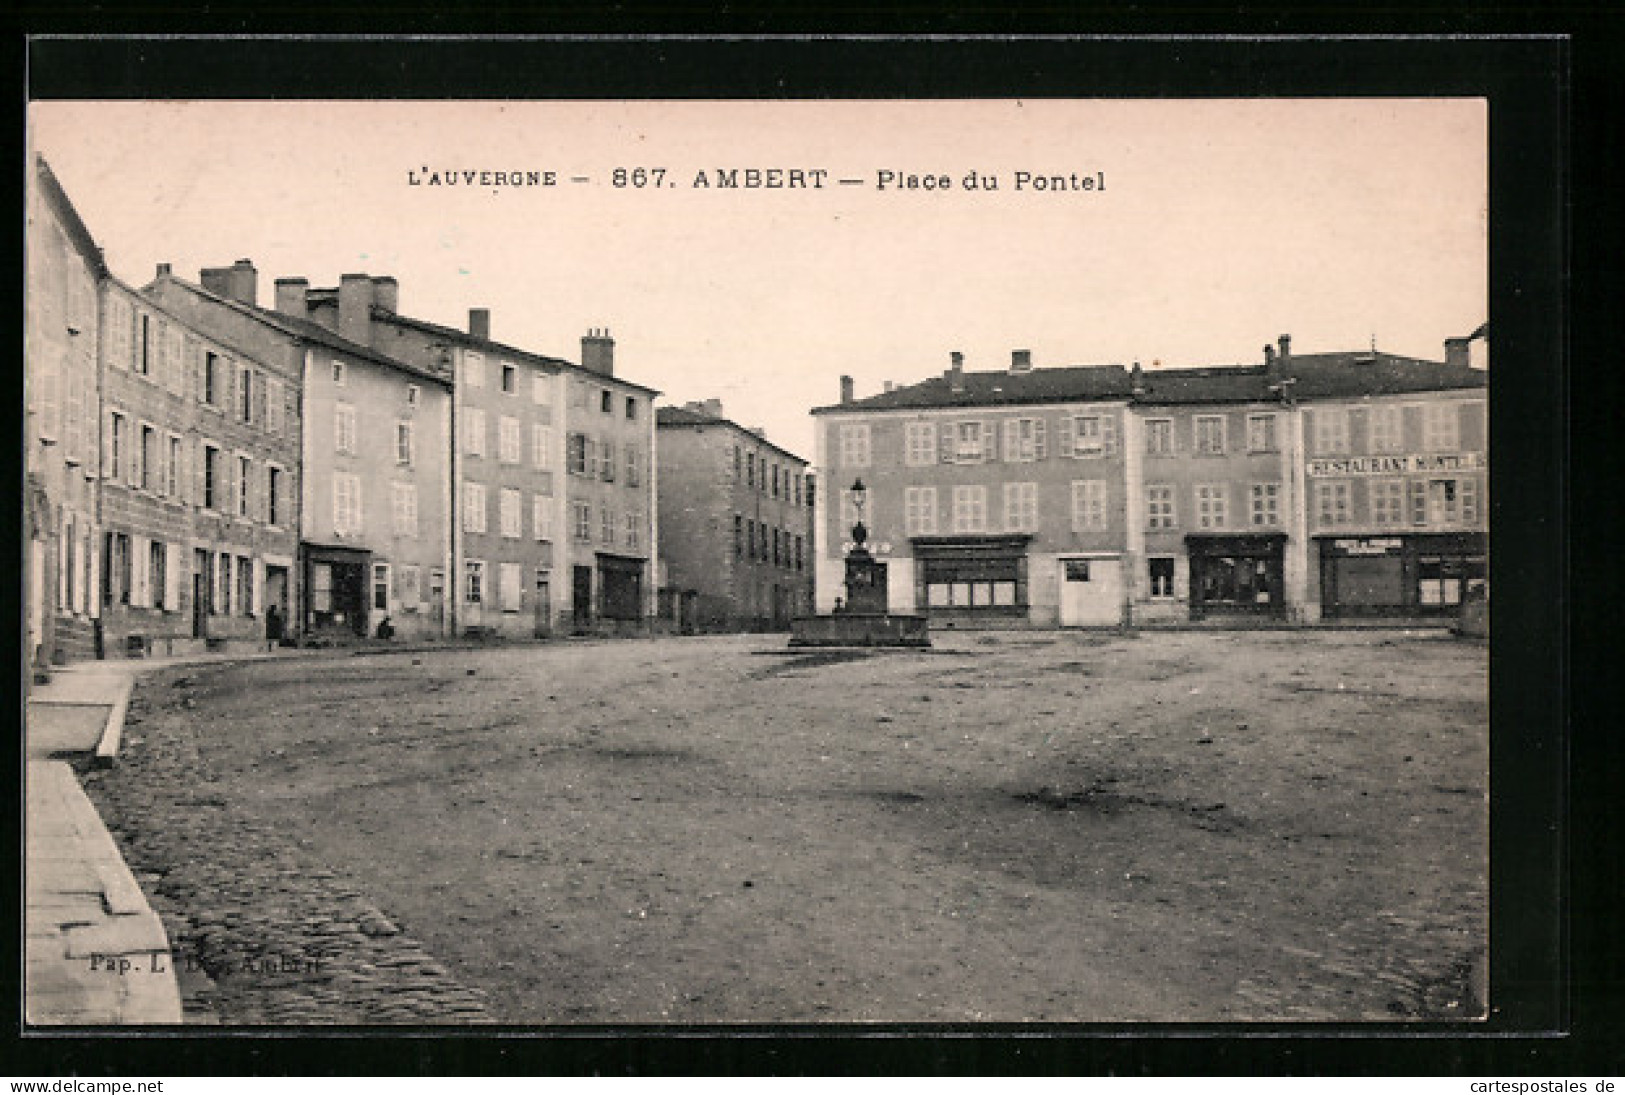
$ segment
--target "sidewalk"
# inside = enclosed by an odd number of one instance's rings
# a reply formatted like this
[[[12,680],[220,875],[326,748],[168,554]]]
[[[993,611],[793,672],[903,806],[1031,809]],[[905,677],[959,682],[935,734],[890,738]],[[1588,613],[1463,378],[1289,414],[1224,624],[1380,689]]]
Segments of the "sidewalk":
[[[65,757],[95,756],[99,763],[111,763],[117,754],[130,693],[139,674],[174,665],[215,663],[286,655],[220,655],[85,663],[56,668],[49,683],[31,686],[26,707],[25,1010],[27,1024],[45,1026],[161,1025],[182,1023],[182,1011],[167,934]]]

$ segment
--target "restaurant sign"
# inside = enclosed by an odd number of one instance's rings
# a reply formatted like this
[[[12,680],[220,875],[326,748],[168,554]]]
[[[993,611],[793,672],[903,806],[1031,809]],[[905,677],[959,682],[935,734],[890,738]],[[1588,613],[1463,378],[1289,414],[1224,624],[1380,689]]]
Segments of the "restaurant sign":
[[[1402,539],[1388,537],[1386,538],[1340,538],[1333,541],[1333,546],[1337,553],[1346,556],[1386,556],[1399,552],[1402,546]]]
[[[1405,454],[1313,459],[1307,463],[1307,474],[1311,477],[1380,476],[1426,473],[1457,472],[1482,470],[1485,465],[1483,452],[1466,452],[1447,454]]]

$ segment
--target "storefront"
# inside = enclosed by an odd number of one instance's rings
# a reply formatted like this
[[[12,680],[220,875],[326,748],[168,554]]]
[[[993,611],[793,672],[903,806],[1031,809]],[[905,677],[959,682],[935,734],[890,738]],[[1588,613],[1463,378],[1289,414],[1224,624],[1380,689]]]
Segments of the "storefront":
[[[1192,619],[1201,619],[1212,614],[1282,615],[1285,609],[1283,571],[1285,533],[1262,535],[1192,535],[1185,538],[1190,568],[1190,609]]]
[[[1487,544],[1484,532],[1359,537],[1320,537],[1319,541],[1322,615],[1329,618],[1454,615],[1465,598],[1485,592],[1487,585]]]
[[[1025,618],[1028,614],[1028,534],[996,536],[922,537],[911,540],[915,561],[916,608],[936,621],[973,620],[984,618]]]
[[[629,622],[641,620],[643,616],[643,601],[642,582],[646,561],[642,559],[599,553],[597,557],[600,600],[600,615],[603,619]]]
[[[304,630],[313,635],[349,634],[359,636],[368,635],[368,609],[367,584],[371,569],[372,552],[366,550],[339,546],[304,545]]]

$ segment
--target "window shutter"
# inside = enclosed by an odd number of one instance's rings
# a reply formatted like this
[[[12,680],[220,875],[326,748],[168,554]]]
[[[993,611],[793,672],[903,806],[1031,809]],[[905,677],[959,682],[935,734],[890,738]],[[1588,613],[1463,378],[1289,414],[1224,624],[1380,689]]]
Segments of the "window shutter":
[[[1117,452],[1117,442],[1116,415],[1108,413],[1100,416],[1103,452],[1107,454],[1113,454]]]
[[[180,572],[182,557],[180,546],[174,543],[168,543],[165,547],[165,579],[164,604],[168,611],[176,612],[180,611]]]
[[[88,601],[88,613],[91,618],[99,618],[106,577],[103,573],[101,549],[101,536],[93,535],[89,537],[88,556],[88,578],[85,586],[90,593]]]
[[[1479,451],[1485,449],[1485,433],[1484,404],[1475,402],[1465,402],[1459,405],[1460,420],[1458,434],[1462,451]]]
[[[168,470],[168,463],[169,459],[167,438],[161,434],[155,433],[154,440],[154,454],[153,487],[154,492],[161,496],[167,496]]]
[[[1003,446],[1003,459],[1007,462],[1016,462],[1019,458],[1019,419],[1005,419],[1002,424]]]
[[[1411,513],[1410,518],[1412,524],[1422,525],[1427,523],[1427,483],[1422,480],[1410,480],[1408,484],[1409,504]]]
[[[942,463],[954,463],[956,458],[957,434],[957,424],[950,422],[945,424],[946,428],[938,431],[940,459]]]
[[[981,424],[982,444],[982,458],[984,462],[996,460],[996,432],[992,422],[984,420]]]
[[[1413,450],[1422,448],[1424,439],[1423,418],[1423,407],[1419,405],[1406,405],[1403,409],[1403,448]]]
[[[206,470],[207,466],[206,451],[203,441],[199,440],[194,446],[190,446],[193,464],[192,471],[193,495],[191,500],[193,504],[199,507],[203,507],[207,499],[206,488]]]
[[[252,583],[253,615],[264,615],[265,577],[265,565],[263,559],[255,557],[252,563]]]
[[[1034,419],[1034,459],[1043,460],[1047,458],[1046,443],[1046,420],[1042,417]]]
[[[1060,450],[1059,455],[1064,458],[1075,458],[1074,421],[1072,415],[1066,414],[1061,417],[1058,424],[1058,445]]]
[[[145,452],[141,423],[133,419],[127,419],[124,470],[126,483],[132,487],[139,487],[141,480],[141,467]]]
[[[267,407],[268,403],[267,378],[264,374],[259,374],[258,381],[255,387],[253,413],[254,421],[263,428],[267,421]]]
[[[149,581],[150,542],[146,537],[134,536],[132,540],[132,587],[130,601],[132,607],[146,607],[150,606]]]

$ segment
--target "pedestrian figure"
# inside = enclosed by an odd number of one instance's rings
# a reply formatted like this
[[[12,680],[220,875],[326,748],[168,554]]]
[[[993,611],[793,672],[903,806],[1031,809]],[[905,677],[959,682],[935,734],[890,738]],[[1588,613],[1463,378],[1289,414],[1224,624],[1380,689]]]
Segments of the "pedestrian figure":
[[[266,609],[266,621],[267,647],[269,651],[279,644],[283,637],[283,623],[280,610],[277,605],[273,604]]]
[[[382,640],[389,640],[393,638],[394,630],[390,616],[385,616],[378,626],[377,631],[377,637]]]

